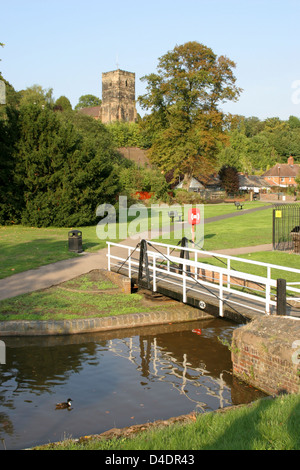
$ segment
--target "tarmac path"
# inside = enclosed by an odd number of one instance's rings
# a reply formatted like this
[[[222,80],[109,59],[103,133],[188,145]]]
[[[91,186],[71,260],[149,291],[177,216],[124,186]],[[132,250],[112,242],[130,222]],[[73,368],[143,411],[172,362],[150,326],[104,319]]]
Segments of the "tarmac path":
[[[0,280],[0,300],[43,289],[56,285],[96,269],[107,269],[107,247],[95,253],[84,252],[77,257],[42,266],[38,268],[19,273]],[[263,245],[222,250],[214,250],[215,253],[220,253],[228,255],[240,255],[260,251],[268,251],[272,250],[272,244]],[[206,219],[204,223],[208,223],[232,217],[241,216],[251,212],[268,209],[272,206],[264,206],[260,208],[244,210],[237,210],[236,212]],[[147,238],[147,234],[140,234],[140,236],[134,238],[130,238],[121,242],[127,245],[135,247],[141,238]]]

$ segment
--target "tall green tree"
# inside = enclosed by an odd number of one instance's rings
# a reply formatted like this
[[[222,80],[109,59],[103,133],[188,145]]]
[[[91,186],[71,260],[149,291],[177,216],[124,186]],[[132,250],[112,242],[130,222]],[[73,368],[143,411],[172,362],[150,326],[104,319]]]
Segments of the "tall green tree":
[[[39,84],[35,84],[19,92],[20,98],[20,105],[32,104],[40,106],[45,106],[52,107],[54,103],[53,92],[53,88],[43,89]]]
[[[15,172],[16,164],[17,163],[15,149],[19,137],[18,128],[18,114],[17,109],[7,106],[5,110],[5,118],[0,118],[0,224],[7,224],[18,223],[20,220],[20,215],[23,208],[23,190],[22,181],[18,182]]]
[[[72,106],[70,100],[65,96],[60,96],[55,102],[54,106],[54,110],[61,111],[70,111],[72,110]]]
[[[94,120],[81,116],[79,124],[75,125],[62,113],[55,113],[51,109],[32,104],[20,107],[19,129],[20,135],[17,147],[17,153],[18,163],[16,169],[17,176],[24,186],[24,208],[22,214],[22,223],[37,226],[67,226],[84,225],[96,223],[96,207],[103,202],[114,203],[119,189],[118,174],[116,170],[117,161],[111,144],[109,135],[103,126],[97,128],[97,138],[91,138],[95,133]],[[80,130],[85,127],[90,127],[89,131]]]
[[[78,110],[87,107],[92,107],[101,105],[101,99],[100,99],[94,95],[90,94],[86,94],[88,95],[82,95],[79,99],[79,101],[75,107],[75,110]]]
[[[192,176],[207,171],[215,161],[218,145],[226,140],[223,129],[225,116],[219,109],[219,105],[229,100],[237,100],[241,91],[235,84],[236,80],[233,71],[235,66],[234,62],[224,56],[217,57],[215,53],[208,47],[197,42],[188,42],[173,49],[159,59],[157,73],[153,73],[142,78],[147,84],[147,93],[139,98],[139,103],[143,109],[150,110],[151,114],[144,119],[143,132],[151,136],[152,144],[149,152],[151,160],[166,172],[174,169],[174,176],[184,173],[187,184]]]
[[[236,168],[228,165],[223,165],[219,172],[219,177],[221,182],[221,186],[224,188],[227,193],[235,194],[238,192],[239,188],[239,183],[238,172]]]
[[[116,121],[105,125],[110,133],[112,137],[114,143],[117,148],[124,147],[142,147],[142,140],[140,135],[139,128],[137,123],[133,123],[126,122]]]

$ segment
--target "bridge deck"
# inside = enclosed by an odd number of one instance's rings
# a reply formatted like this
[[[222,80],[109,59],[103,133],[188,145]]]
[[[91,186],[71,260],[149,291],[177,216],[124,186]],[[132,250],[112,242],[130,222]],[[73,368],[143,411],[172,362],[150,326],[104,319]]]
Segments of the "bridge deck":
[[[191,306],[205,310],[209,314],[219,317],[219,305],[218,288],[201,286],[201,280],[196,286],[194,281],[187,280],[187,296],[186,303]],[[233,294],[224,292],[223,297],[223,301],[224,317],[240,322],[243,322],[265,313],[262,304],[253,300],[247,301],[248,305],[247,307],[240,305],[240,298]],[[183,288],[179,278],[175,285],[173,278],[166,273],[164,276],[158,275],[156,279],[156,292],[167,297],[183,302]],[[300,317],[300,310],[287,304],[287,315],[292,316]],[[121,266],[121,262],[118,266],[113,266],[112,271],[117,272],[128,277],[128,269]],[[150,275],[150,289],[148,289],[146,280],[142,279],[140,287],[147,290],[153,291],[153,279]],[[138,285],[138,272],[134,271],[131,277],[133,284]],[[269,313],[276,314],[274,305]]]

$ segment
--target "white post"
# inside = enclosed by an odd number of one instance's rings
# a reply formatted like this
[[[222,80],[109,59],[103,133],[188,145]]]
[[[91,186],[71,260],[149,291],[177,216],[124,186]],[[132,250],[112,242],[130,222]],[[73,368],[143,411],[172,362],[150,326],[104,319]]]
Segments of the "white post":
[[[266,314],[269,315],[270,313],[270,298],[271,288],[270,284],[271,280],[271,267],[268,266],[267,269],[267,275],[266,292]]]
[[[182,273],[183,279],[182,277],[183,281],[183,303],[186,303],[187,299],[186,292],[186,267],[183,263],[182,267],[183,265],[183,275]]]
[[[152,262],[153,266],[153,292],[156,292],[157,291],[156,282],[156,258],[154,254],[153,255],[153,264]]]
[[[107,242],[108,246],[108,271],[111,271],[110,262],[110,244],[111,243]]]
[[[219,314],[222,318],[224,316],[223,307],[223,274],[224,273],[220,272],[219,277]]]
[[[167,259],[168,257],[167,262],[167,270],[169,274],[170,271],[170,263],[169,259],[170,253],[170,248],[171,247],[167,246]]]
[[[195,276],[196,281],[198,278],[198,269],[197,265],[198,259],[197,252],[195,252],[195,266],[194,270],[195,268],[195,274],[194,272]]]
[[[227,288],[230,289],[230,281],[231,279],[230,272],[229,272],[231,268],[230,263],[230,258],[228,258],[227,261],[227,267],[228,271],[227,278]]]
[[[128,274],[129,278],[131,279],[131,249],[129,246],[128,251],[128,255],[129,257],[128,266],[129,264],[128,271],[129,269]]]

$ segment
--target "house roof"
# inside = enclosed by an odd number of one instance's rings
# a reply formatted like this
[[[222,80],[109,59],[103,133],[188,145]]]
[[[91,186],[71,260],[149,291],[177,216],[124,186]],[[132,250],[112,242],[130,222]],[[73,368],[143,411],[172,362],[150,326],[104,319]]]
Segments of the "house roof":
[[[192,177],[190,182],[189,189],[195,188],[196,189],[205,189],[202,183],[199,182],[196,178]],[[176,187],[176,189],[181,189],[183,186],[183,179]]]
[[[90,107],[82,108],[78,111],[82,114],[90,116],[95,118],[99,118],[101,113],[101,105],[93,107]]]
[[[239,188],[242,189],[256,189],[254,188],[261,189],[270,187],[270,184],[266,181],[265,181],[263,177],[252,175],[248,176],[250,175],[239,174]]]
[[[278,177],[297,177],[300,171],[300,165],[296,164],[291,165],[289,164],[277,164],[269,170],[263,174],[263,177],[269,177],[267,176]]]

